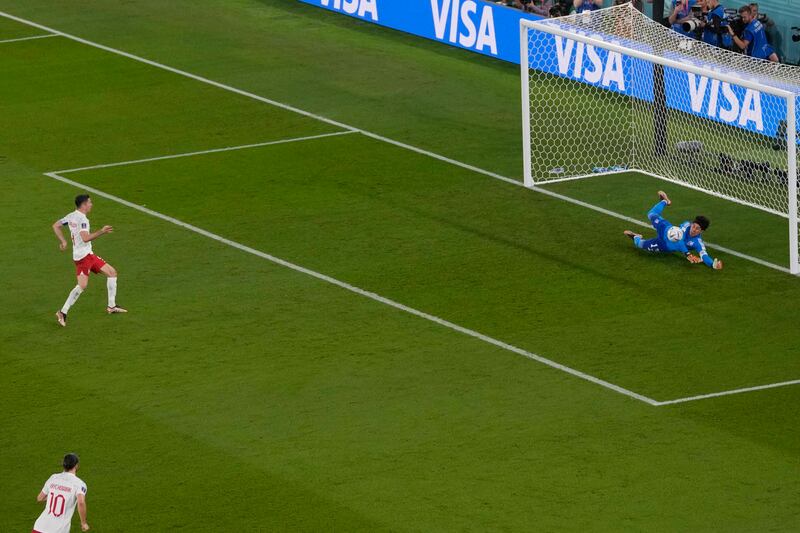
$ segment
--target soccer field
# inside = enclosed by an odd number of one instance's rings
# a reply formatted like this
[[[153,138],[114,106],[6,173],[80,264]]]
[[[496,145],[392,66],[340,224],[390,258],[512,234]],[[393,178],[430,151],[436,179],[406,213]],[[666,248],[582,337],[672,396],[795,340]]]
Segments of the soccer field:
[[[92,531],[797,531],[800,527],[800,280],[780,270],[787,258],[787,221],[641,175],[625,174],[559,183],[535,192],[520,186],[522,167],[518,67],[359,22],[290,0],[83,0],[0,0],[0,202],[7,217],[0,303],[0,445],[10,478],[0,531],[29,531],[41,509],[34,497],[67,451],[80,454]],[[62,330],[53,317],[75,281],[70,253],[61,253],[48,225],[71,210],[76,193],[93,194],[92,228],[111,223],[116,231],[96,241],[94,249],[120,272],[118,299],[128,315],[105,315],[105,281],[94,275]],[[703,211],[713,221],[707,237],[727,266],[720,273],[679,259],[638,253],[621,231],[642,224],[661,187],[673,197],[666,216],[676,223]]]

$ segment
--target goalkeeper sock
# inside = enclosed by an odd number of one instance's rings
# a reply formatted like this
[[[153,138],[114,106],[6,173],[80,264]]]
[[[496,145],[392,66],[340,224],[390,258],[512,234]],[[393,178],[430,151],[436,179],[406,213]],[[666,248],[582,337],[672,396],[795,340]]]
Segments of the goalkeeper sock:
[[[656,215],[660,216],[667,205],[666,200],[661,200],[651,208],[651,209],[648,213],[648,217],[652,222],[652,215]]]
[[[84,290],[80,286],[76,285],[70,292],[66,301],[62,307],[61,312],[66,315],[71,307],[74,305]]]
[[[633,240],[634,244],[637,248],[642,248],[642,244],[641,246],[642,241],[642,237],[640,236],[635,236]]]

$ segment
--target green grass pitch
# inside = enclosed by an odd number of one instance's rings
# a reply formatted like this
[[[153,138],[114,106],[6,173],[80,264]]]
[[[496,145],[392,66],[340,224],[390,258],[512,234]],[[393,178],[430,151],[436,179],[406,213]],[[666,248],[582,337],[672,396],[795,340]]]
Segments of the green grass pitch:
[[[720,252],[727,268],[719,273],[672,258],[639,254],[621,234],[630,223],[357,133],[336,135],[342,128],[65,38],[0,42],[0,202],[5,218],[0,306],[0,446],[8,475],[0,531],[29,531],[41,508],[34,496],[67,450],[80,453],[93,531],[797,531],[800,526],[799,385],[658,406],[651,405],[96,195],[92,224],[115,226],[94,248],[120,271],[118,301],[130,309],[128,316],[106,316],[104,280],[94,277],[61,330],[52,317],[75,282],[69,253],[60,253],[48,225],[67,212],[80,189],[44,176],[45,172],[251,144],[264,146],[65,173],[64,177],[599,378],[659,402],[800,379],[800,283],[787,274]],[[515,179],[521,176],[518,68],[285,0],[100,1],[0,0],[0,10]],[[675,200],[668,214],[677,221],[703,210],[714,221],[707,240],[770,262],[786,263],[786,222],[643,176],[628,174],[552,185],[549,189],[641,220],[664,186]],[[0,17],[0,41],[42,35],[42,30]]]

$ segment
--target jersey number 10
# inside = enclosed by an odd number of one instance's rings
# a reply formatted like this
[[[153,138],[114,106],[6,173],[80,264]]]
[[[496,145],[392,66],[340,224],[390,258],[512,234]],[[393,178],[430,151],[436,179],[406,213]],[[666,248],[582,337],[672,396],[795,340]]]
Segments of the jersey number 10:
[[[64,512],[65,508],[65,497],[60,494],[54,494],[52,491],[50,494],[48,510],[49,514],[59,518]]]

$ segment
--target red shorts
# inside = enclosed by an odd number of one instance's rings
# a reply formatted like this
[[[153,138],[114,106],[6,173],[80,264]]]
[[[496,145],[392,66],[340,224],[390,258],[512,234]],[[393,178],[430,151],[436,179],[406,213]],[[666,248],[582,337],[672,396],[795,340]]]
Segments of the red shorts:
[[[82,274],[88,276],[90,272],[100,273],[100,269],[107,263],[101,258],[93,254],[89,254],[80,260],[75,262],[77,276]]]

